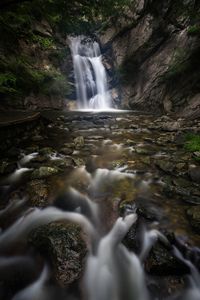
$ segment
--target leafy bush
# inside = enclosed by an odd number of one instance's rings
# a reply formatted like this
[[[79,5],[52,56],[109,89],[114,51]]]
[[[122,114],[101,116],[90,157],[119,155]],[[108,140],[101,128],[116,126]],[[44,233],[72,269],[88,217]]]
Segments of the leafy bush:
[[[31,37],[32,42],[36,43],[41,46],[41,48],[45,49],[43,50],[51,48],[54,46],[54,42],[52,38],[48,37],[44,37],[37,35],[33,34],[35,35],[32,35],[32,39]]]
[[[199,135],[190,134],[186,135],[186,141],[185,146],[184,146],[187,151],[192,152],[196,152],[200,151],[200,135]]]

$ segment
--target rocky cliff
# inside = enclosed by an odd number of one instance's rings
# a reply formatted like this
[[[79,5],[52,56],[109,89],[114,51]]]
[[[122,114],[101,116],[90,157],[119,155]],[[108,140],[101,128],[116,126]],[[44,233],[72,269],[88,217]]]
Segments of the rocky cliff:
[[[100,33],[100,39],[104,49],[105,56],[112,52],[116,70],[120,79],[121,85],[121,95],[123,107],[165,113],[175,112],[180,115],[192,117],[200,115],[200,66],[199,62],[200,54],[200,2],[193,0],[169,0],[165,1],[155,0],[137,0],[127,9],[126,13]]]
[[[5,2],[5,7],[0,5],[0,100],[0,109],[28,109],[32,110],[46,108],[66,108],[69,102],[67,100],[74,89],[70,79],[72,67],[70,51],[67,40],[67,30],[65,31],[58,21],[61,17],[59,14],[59,7],[57,11],[49,5],[56,5],[56,1],[43,2],[39,1],[19,1]]]

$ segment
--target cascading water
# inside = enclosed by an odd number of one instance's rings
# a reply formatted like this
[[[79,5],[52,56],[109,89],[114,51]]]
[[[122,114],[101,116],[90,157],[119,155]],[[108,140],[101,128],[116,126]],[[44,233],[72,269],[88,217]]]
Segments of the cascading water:
[[[200,300],[200,295],[199,250],[182,242],[181,238],[175,238],[171,233],[166,236],[157,229],[158,223],[154,221],[144,222],[139,207],[144,212],[151,199],[142,198],[142,208],[136,202],[135,191],[137,187],[137,193],[146,195],[148,185],[148,181],[142,180],[141,174],[129,171],[128,165],[120,164],[118,154],[130,153],[130,145],[113,144],[111,139],[105,139],[101,141],[102,147],[97,153],[102,155],[101,161],[97,155],[91,156],[91,160],[84,165],[73,169],[67,176],[62,193],[58,195],[48,208],[38,208],[30,207],[29,199],[12,199],[6,207],[0,211],[0,299],[7,300],[94,300]],[[82,277],[76,282],[71,284],[73,290],[58,286],[54,281],[54,270],[45,257],[43,265],[41,259],[44,254],[36,249],[34,251],[30,242],[34,237],[33,233],[36,229],[53,222],[66,223],[78,223],[83,230],[82,234],[87,246],[87,255],[84,259],[85,264]],[[164,266],[168,260],[178,259],[184,271],[181,276],[181,284],[183,285],[178,294],[171,295],[157,295],[157,290],[162,289],[162,278],[146,273],[148,269],[149,255],[153,247],[163,249],[158,259]],[[16,186],[26,172],[30,172],[29,165],[31,160],[40,155],[39,151],[27,155],[23,154],[18,163],[18,168],[12,175],[7,177],[4,184],[10,185],[10,191]],[[8,278],[20,268],[28,279],[27,283],[15,287],[10,296],[9,286],[5,281],[12,282]],[[67,245],[56,229],[56,236],[59,240],[55,248],[62,244],[64,255],[68,256]],[[55,162],[59,157],[54,153],[48,156],[51,162]],[[96,144],[98,136],[91,135],[88,141],[94,140]],[[114,158],[117,163],[109,165],[111,152],[112,154],[112,164]],[[68,269],[73,271],[73,265],[69,261]],[[167,275],[167,280],[171,277],[175,280],[174,274]],[[81,125],[80,116],[78,112],[79,127]],[[74,262],[78,266],[78,255]],[[74,242],[70,246],[74,252]],[[44,180],[33,180],[37,183]],[[135,197],[134,204],[131,197]],[[169,256],[165,262],[165,255]],[[58,255],[59,261],[63,260]],[[128,245],[125,243],[128,238]],[[127,188],[128,193],[124,192]],[[69,237],[71,241],[69,229]]]
[[[76,88],[78,108],[81,109],[106,110],[112,108],[112,103],[110,94],[108,90],[107,82],[107,78],[106,71],[102,62],[101,51],[98,43],[82,36],[76,37],[71,37],[71,50],[73,58],[74,70],[76,84]]]

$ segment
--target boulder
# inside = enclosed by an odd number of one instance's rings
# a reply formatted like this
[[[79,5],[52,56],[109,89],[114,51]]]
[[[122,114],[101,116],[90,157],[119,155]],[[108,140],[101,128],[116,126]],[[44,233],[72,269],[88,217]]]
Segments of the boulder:
[[[53,169],[53,167],[45,166],[41,166],[41,167],[33,171],[33,172],[31,176],[32,179],[38,179],[45,178],[56,174],[60,171],[58,169],[54,167]]]
[[[174,164],[172,162],[163,160],[159,160],[155,162],[155,165],[160,169],[166,173],[172,173],[174,169]]]
[[[171,249],[169,249],[162,244],[162,243],[158,241],[153,247],[148,256],[145,262],[145,267],[146,271],[152,275],[164,276],[169,275],[180,275],[184,274],[189,273],[189,271],[188,267],[175,257],[171,251]]]
[[[65,287],[69,284],[74,282],[81,277],[84,263],[84,259],[87,252],[87,248],[82,236],[82,232],[79,226],[71,223],[52,222],[50,224],[41,226],[32,231],[29,236],[29,243],[37,249],[43,256],[49,260],[52,266],[54,271],[54,275],[56,280],[60,286]]]

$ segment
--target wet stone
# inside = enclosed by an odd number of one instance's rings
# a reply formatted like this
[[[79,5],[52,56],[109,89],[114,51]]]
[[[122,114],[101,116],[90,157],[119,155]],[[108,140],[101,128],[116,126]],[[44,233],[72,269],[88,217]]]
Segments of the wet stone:
[[[62,169],[64,169],[68,167],[72,167],[74,166],[74,162],[72,158],[70,157],[66,157],[64,158],[58,158],[51,160],[50,164],[51,164],[52,167],[56,167]]]
[[[39,153],[45,156],[51,155],[55,152],[52,148],[48,147],[44,147],[45,148],[41,148],[39,151]]]
[[[151,151],[150,150],[145,148],[138,147],[134,149],[136,150],[134,151],[138,154],[144,155],[143,154],[145,155],[151,153]]]
[[[56,174],[60,171],[56,168],[55,168],[47,166],[43,166],[38,169],[34,170],[31,176],[32,179],[36,179],[45,178]]]
[[[169,249],[159,242],[157,242],[153,247],[149,255],[146,260],[145,265],[145,267],[146,271],[152,275],[164,276],[171,275],[180,275],[189,273],[189,269],[177,258],[172,254],[171,249]]]
[[[56,280],[60,286],[65,287],[69,284],[75,282],[81,276],[83,269],[84,263],[84,259],[86,255],[87,251],[86,245],[83,239],[81,230],[79,226],[71,223],[62,223],[54,222],[47,225],[41,226],[32,231],[29,236],[29,243],[32,245],[48,259],[53,267],[54,271],[54,275]]]
[[[61,148],[60,151],[60,153],[67,155],[69,155],[73,153],[73,149],[72,148],[68,148],[64,147],[66,148]]]
[[[194,206],[187,210],[187,214],[189,221],[191,225],[198,234],[200,235],[200,206]]]
[[[155,165],[160,169],[165,172],[168,173],[172,173],[174,169],[174,164],[171,162],[169,161],[159,160],[155,162]]]
[[[83,159],[79,158],[73,158],[73,161],[76,166],[80,167],[85,165],[85,161]]]
[[[192,180],[193,181],[199,183],[200,183],[200,166],[195,166],[191,165],[190,167],[189,165],[189,175]]]
[[[84,137],[82,136],[78,136],[80,137],[77,137],[74,139],[75,149],[79,149],[83,147],[84,145]]]
[[[48,187],[45,181],[44,180],[40,180],[36,179],[31,181],[30,181],[27,186],[27,192],[29,196],[29,201],[31,206],[41,207],[45,207],[49,204],[48,201],[48,196],[49,194]]]

